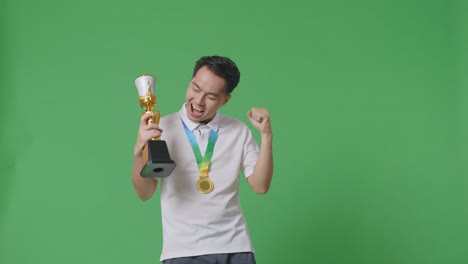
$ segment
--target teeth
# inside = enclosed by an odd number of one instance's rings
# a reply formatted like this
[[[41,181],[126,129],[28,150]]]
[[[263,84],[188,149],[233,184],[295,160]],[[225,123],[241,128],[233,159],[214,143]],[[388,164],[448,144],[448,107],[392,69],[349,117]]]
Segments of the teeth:
[[[202,109],[197,107],[194,105],[192,105],[194,109],[200,112],[202,112]]]

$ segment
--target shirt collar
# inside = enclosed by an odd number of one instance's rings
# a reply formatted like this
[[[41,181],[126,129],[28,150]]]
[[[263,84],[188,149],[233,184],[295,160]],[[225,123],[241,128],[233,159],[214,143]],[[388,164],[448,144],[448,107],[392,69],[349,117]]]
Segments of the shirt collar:
[[[185,103],[184,103],[180,111],[179,110],[179,115],[187,127],[192,131],[198,128],[201,124],[202,123],[194,122],[188,118]],[[221,119],[220,115],[217,111],[216,113],[212,120],[206,124],[211,129],[215,131],[218,131],[220,125],[220,121]]]

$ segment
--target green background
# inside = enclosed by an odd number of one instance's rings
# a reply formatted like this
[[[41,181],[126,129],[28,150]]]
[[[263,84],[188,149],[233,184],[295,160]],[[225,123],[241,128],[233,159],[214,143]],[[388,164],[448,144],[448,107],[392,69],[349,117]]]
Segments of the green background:
[[[158,110],[164,115],[181,108],[195,61],[201,56],[217,54],[229,56],[239,65],[242,75],[240,84],[222,112],[247,122],[246,113],[251,107],[264,107],[270,110],[274,131],[275,174],[270,192],[264,196],[255,194],[244,182],[241,186],[241,200],[251,233],[258,263],[351,263],[355,264],[416,263],[468,263],[467,131],[468,95],[468,4],[464,1],[447,0],[223,1],[164,1],[146,0],[118,1],[0,0],[0,19],[0,264],[83,263],[159,263],[161,236],[159,194],[144,204],[135,195],[131,182],[132,154],[141,112],[133,82],[142,72],[157,75]]]

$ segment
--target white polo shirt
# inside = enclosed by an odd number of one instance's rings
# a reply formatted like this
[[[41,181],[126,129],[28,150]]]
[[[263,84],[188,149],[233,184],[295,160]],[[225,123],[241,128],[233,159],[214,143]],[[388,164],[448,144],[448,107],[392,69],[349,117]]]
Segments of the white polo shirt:
[[[258,147],[248,127],[239,120],[217,113],[213,119],[206,125],[193,122],[187,118],[185,104],[180,111],[161,118],[159,126],[164,130],[161,139],[166,141],[171,157],[176,162],[176,167],[170,176],[159,180],[163,231],[163,248],[160,260],[181,257],[240,252],[254,252],[245,220],[240,206],[239,195],[239,174],[241,170],[246,177],[252,175],[258,156]],[[202,194],[195,187],[200,174],[196,159],[181,120],[183,119],[188,128],[193,131],[200,147],[200,151],[204,156],[211,128],[218,132],[218,137],[215,145],[208,175],[214,184],[214,190],[208,194]]]

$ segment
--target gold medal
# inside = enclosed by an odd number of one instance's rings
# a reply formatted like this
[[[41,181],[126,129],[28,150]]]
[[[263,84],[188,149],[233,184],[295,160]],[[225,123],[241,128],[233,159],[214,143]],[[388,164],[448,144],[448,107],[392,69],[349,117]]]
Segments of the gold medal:
[[[202,175],[198,181],[197,181],[196,185],[197,189],[200,193],[207,194],[213,191],[214,187],[214,183],[207,177],[202,177]]]
[[[211,129],[207,147],[205,151],[205,156],[202,156],[196,139],[193,132],[187,126],[182,119],[183,125],[188,138],[195,156],[200,172],[200,176],[196,184],[196,187],[199,192],[203,194],[207,194],[212,192],[214,188],[214,183],[209,179],[208,174],[215,143],[217,139],[218,135],[217,131]]]

